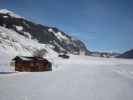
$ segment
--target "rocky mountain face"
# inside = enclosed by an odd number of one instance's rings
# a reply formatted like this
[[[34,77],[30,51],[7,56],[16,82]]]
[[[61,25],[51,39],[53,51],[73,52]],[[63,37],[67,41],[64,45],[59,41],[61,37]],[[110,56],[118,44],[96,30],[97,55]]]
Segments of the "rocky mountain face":
[[[37,45],[41,44],[46,45],[50,45],[54,51],[58,53],[63,52],[65,52],[73,54],[79,54],[83,53],[88,56],[89,52],[84,44],[84,43],[79,40],[75,39],[72,37],[68,35],[62,31],[55,27],[43,26],[45,25],[38,24],[28,20],[16,14],[15,13],[5,9],[2,10],[0,10],[0,33],[5,33],[6,33],[6,37],[7,35],[10,40],[10,38],[15,41],[15,38],[21,37],[26,38],[22,40],[25,41],[26,39],[26,41],[24,45],[22,42],[21,45],[23,44],[23,46],[24,47],[20,46],[24,49],[25,45],[31,43],[35,50],[36,47],[35,44],[32,44],[33,40],[34,42],[35,40]],[[5,39],[1,37],[4,35],[1,34],[0,38],[1,38],[0,43],[1,45]],[[19,37],[12,37],[12,33],[17,35]],[[26,48],[28,49],[25,49],[30,51],[30,49],[27,45]],[[7,41],[11,42],[13,41],[9,40]],[[13,42],[12,45],[14,45]],[[21,40],[23,39],[18,39]],[[20,42],[19,40],[18,43]],[[38,41],[38,44],[37,43]],[[17,47],[16,48],[17,50]]]
[[[130,50],[118,56],[118,58],[133,58],[133,49],[131,50]]]

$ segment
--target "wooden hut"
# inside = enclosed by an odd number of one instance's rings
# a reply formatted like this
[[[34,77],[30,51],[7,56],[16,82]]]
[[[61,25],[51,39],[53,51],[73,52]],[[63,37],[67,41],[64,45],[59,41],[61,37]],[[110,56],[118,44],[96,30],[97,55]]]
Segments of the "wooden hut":
[[[48,61],[48,60],[41,57],[32,57],[20,56],[16,56],[13,60],[15,67],[15,71],[26,72],[37,72],[48,71],[52,71],[52,66],[51,62]]]

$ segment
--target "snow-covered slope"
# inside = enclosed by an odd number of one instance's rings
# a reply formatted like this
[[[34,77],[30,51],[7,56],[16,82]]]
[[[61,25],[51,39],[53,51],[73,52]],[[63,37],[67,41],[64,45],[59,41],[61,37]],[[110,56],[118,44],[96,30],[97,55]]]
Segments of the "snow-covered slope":
[[[12,58],[12,56],[11,56],[7,53],[6,53],[4,49],[0,49],[0,73],[3,72],[14,72],[14,67],[13,69],[10,65],[10,62]]]
[[[58,52],[66,52],[74,54],[81,54],[79,53],[84,52],[84,54],[88,54],[89,52],[84,44],[84,43],[79,40],[73,38],[62,31],[55,27],[50,27],[38,24],[28,20],[8,10],[5,9],[1,10],[0,11],[0,26],[3,27],[7,28],[8,31],[9,29],[16,32],[20,36],[21,34],[21,38],[23,36],[33,40],[34,39],[35,39],[41,44],[48,44],[53,46],[54,51]],[[9,33],[10,35],[10,32]]]
[[[49,55],[53,55],[53,57],[57,55],[57,54],[53,49],[52,51],[52,46],[49,44],[42,44],[40,43],[36,40],[31,39],[25,36],[19,34],[13,30],[5,28],[0,26],[0,51],[1,49],[4,53],[5,52],[10,55],[15,55],[13,56],[17,55],[30,56],[37,50],[41,50],[44,49],[48,51],[48,55],[51,56]],[[27,34],[31,35],[28,33],[27,33]]]

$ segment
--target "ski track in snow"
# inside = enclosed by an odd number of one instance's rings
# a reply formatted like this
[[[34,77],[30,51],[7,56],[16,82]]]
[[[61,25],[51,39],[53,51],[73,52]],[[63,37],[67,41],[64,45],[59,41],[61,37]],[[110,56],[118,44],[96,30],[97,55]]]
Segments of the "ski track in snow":
[[[52,72],[48,72],[28,73],[17,73],[5,75],[0,75],[0,100],[132,100],[133,98],[133,60],[115,59],[116,58],[107,59],[103,58],[87,57],[83,57],[73,56],[68,60],[57,59],[56,64],[58,64],[57,70]]]

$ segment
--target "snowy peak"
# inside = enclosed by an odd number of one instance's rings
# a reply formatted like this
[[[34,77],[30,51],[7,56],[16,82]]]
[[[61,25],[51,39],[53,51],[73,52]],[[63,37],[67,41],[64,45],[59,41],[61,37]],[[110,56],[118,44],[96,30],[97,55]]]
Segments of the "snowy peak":
[[[17,18],[24,18],[20,16],[9,10],[5,9],[1,9],[0,12],[0,14],[6,14],[12,17]]]
[[[0,13],[5,13],[3,14],[9,13],[13,13],[13,12],[6,9],[2,9],[1,8]]]

